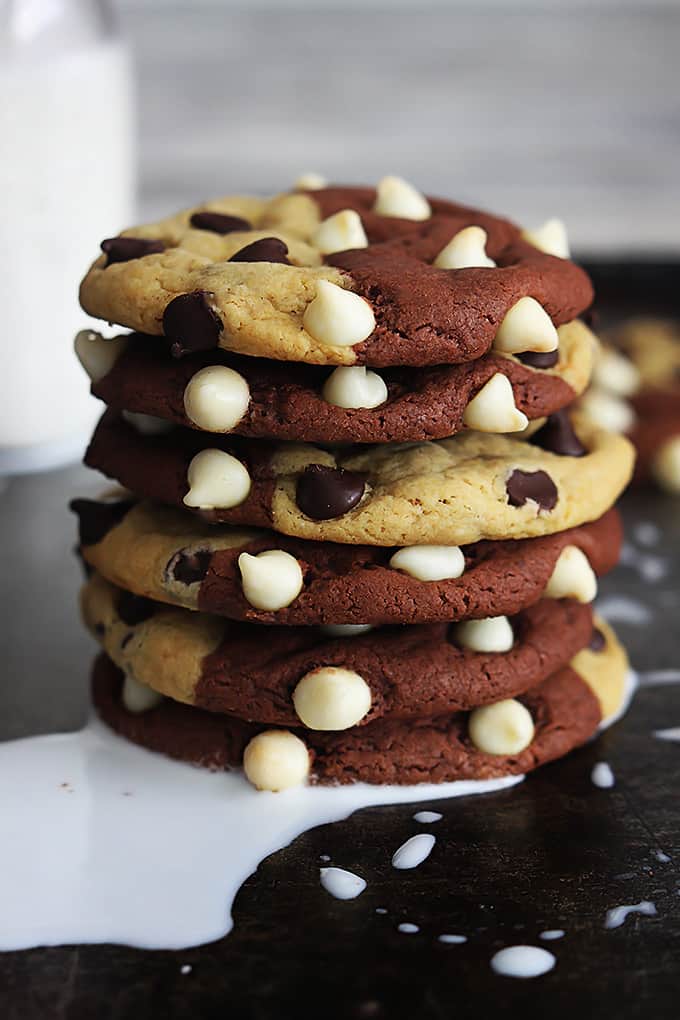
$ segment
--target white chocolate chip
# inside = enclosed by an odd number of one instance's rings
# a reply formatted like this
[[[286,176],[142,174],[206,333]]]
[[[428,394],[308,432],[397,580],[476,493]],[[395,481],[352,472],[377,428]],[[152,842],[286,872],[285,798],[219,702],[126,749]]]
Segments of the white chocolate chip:
[[[140,435],[153,436],[165,434],[173,430],[175,427],[174,423],[158,417],[136,412],[123,411],[122,416]]]
[[[635,414],[633,408],[625,401],[602,390],[594,388],[588,391],[581,399],[580,406],[582,411],[592,424],[598,427],[609,431],[621,433],[627,432],[635,423]]]
[[[319,628],[322,633],[330,637],[349,638],[361,635],[373,629],[373,626],[369,624],[338,624],[334,625],[323,625]]]
[[[159,693],[129,674],[126,673],[122,690],[122,699],[124,706],[129,712],[137,714],[153,709],[163,701],[163,696]]]
[[[325,177],[315,172],[308,172],[299,176],[294,183],[294,187],[299,190],[320,190],[326,187],[328,182]]]
[[[372,701],[370,688],[363,678],[354,671],[332,666],[317,668],[303,676],[297,685],[292,696],[295,711],[304,725],[313,730],[337,731],[346,729],[357,724],[370,710]]]
[[[481,707],[472,711],[469,718],[468,729],[469,736],[474,745],[482,752],[494,755],[515,755],[526,749],[533,740],[535,729],[531,714],[522,703],[514,699],[507,699],[497,703]]]
[[[375,329],[375,319],[370,305],[360,296],[328,281],[320,280],[317,285],[316,295],[307,307],[303,317],[303,324],[308,333],[321,344],[340,346],[351,346],[365,340]]]
[[[493,346],[497,350],[503,353],[514,354],[525,352],[552,352],[558,348],[558,336],[557,331],[550,318],[538,301],[530,297],[523,297],[516,302],[506,314],[498,329]]]
[[[625,398],[631,396],[637,392],[640,386],[640,375],[636,366],[629,358],[610,348],[604,348],[595,360],[592,379],[594,385],[616,396]]]
[[[390,557],[389,566],[403,572],[420,581],[435,581],[460,577],[464,573],[465,565],[464,555],[458,546],[425,545],[419,545],[401,548]]]
[[[597,580],[588,559],[581,549],[573,545],[568,545],[561,552],[544,592],[545,597],[557,599],[566,598],[572,598],[583,603],[591,603],[597,595]]]
[[[329,254],[350,249],[364,248],[368,246],[368,240],[359,214],[355,210],[345,209],[329,217],[321,223],[314,233],[311,243],[323,254]]]
[[[485,230],[478,226],[469,226],[458,232],[440,252],[434,263],[435,267],[445,269],[460,269],[472,267],[481,267],[488,268],[495,267],[496,263],[487,256],[485,249],[487,234]]]
[[[557,218],[553,218],[546,221],[534,230],[526,230],[522,232],[522,237],[536,248],[545,253],[565,259],[569,259],[570,253],[566,227],[563,221]]]
[[[463,423],[469,428],[488,433],[507,433],[521,431],[528,426],[528,418],[515,405],[513,389],[509,379],[503,373],[496,373],[478,392],[467,406],[463,415]]]
[[[348,409],[369,408],[374,408],[381,405],[387,400],[388,394],[387,386],[382,378],[375,372],[368,370],[363,366],[343,366],[335,369],[325,382],[322,392],[323,398],[329,403],[339,407]]]
[[[201,429],[212,432],[227,432],[235,427],[247,411],[250,401],[250,390],[247,382],[238,372],[224,365],[212,365],[200,369],[187,383],[184,393],[184,407],[188,418]]]
[[[209,509],[221,508],[226,509],[240,505],[248,496],[251,486],[251,481],[247,469],[238,459],[223,451],[215,449],[204,449],[194,456],[188,468],[188,481],[190,488],[183,501],[186,506],[194,508]]]
[[[427,220],[431,215],[431,209],[426,197],[402,178],[394,176],[386,176],[379,181],[376,191],[376,198],[373,210],[380,215],[395,217],[417,221]]]
[[[127,336],[121,336],[111,339],[106,339],[98,332],[86,329],[78,332],[74,342],[74,350],[82,366],[93,383],[98,382],[108,374],[119,357],[127,347],[128,341]]]
[[[680,493],[680,436],[675,436],[664,443],[659,450],[653,460],[651,467],[652,474],[656,481],[664,490],[675,494]]]
[[[455,625],[454,632],[456,642],[463,647],[476,652],[508,652],[514,645],[514,634],[508,618],[503,616],[466,621]]]
[[[303,585],[303,576],[298,560],[290,554],[281,550],[268,550],[255,555],[241,553],[238,559],[238,565],[241,573],[243,594],[250,605],[257,609],[268,611],[277,611],[291,604],[299,594]]]
[[[251,739],[244,751],[243,764],[246,777],[257,789],[275,792],[303,784],[309,775],[310,762],[308,749],[301,739],[289,731],[279,730],[269,730],[261,733]]]

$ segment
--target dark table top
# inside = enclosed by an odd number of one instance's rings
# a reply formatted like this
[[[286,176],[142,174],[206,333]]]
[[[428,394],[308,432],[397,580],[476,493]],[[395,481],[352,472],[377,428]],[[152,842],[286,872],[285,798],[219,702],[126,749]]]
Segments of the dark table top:
[[[144,951],[111,945],[49,948],[0,955],[0,1016],[5,1020],[48,1018],[113,1020],[239,1018],[433,1018],[514,1017],[675,1019],[680,1013],[680,830],[678,824],[680,745],[654,738],[654,730],[680,725],[680,684],[643,684],[627,716],[594,743],[529,777],[521,786],[495,794],[432,804],[444,817],[436,826],[437,843],[429,860],[413,872],[397,873],[390,866],[390,851],[413,833],[410,805],[364,809],[343,822],[311,830],[262,863],[236,896],[233,933],[215,944],[182,951]],[[12,480],[0,494],[0,544],[3,573],[0,643],[4,670],[0,698],[0,739],[77,728],[88,713],[87,674],[94,647],[77,620],[76,599],[81,573],[71,552],[76,530],[65,505],[72,494],[98,491],[102,480],[80,468]],[[680,502],[646,491],[627,494],[622,505],[629,537],[627,563],[601,582],[601,595],[638,671],[680,668]],[[547,947],[558,956],[555,970],[529,982],[498,977],[490,971],[489,959],[501,946],[524,942]],[[335,901],[319,886],[319,858],[324,853],[346,868],[357,868],[369,884],[357,901]],[[656,904],[656,917],[633,915],[618,930],[603,929],[607,909],[645,899]],[[594,763],[609,761],[617,781],[611,790],[596,789],[589,778]],[[443,945],[436,940],[441,932],[461,932],[469,936],[465,945]],[[560,942],[541,943],[538,934],[549,927],[567,931]],[[416,922],[421,930],[409,936],[396,931],[402,921]],[[644,545],[651,524],[663,531],[655,545]],[[650,615],[642,622],[615,618],[635,615],[642,604]]]

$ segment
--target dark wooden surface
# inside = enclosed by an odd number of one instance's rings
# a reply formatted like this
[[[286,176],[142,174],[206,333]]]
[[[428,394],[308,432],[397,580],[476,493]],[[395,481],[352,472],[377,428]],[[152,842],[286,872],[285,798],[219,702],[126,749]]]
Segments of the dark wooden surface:
[[[501,794],[433,804],[445,817],[430,829],[438,836],[432,856],[414,872],[396,873],[390,866],[391,851],[415,831],[411,805],[367,809],[342,822],[312,830],[263,863],[236,896],[234,932],[218,943],[179,952],[146,952],[118,946],[61,947],[0,955],[0,1017],[4,1020],[142,1020],[270,1018],[510,1018],[676,1018],[680,1012],[680,830],[679,826],[680,744],[658,741],[652,731],[680,724],[680,685],[643,686],[628,716],[598,741]],[[79,572],[69,553],[75,530],[64,505],[72,492],[94,490],[100,483],[81,468],[12,481],[0,495],[0,544],[3,568],[0,645],[4,679],[0,694],[0,738],[77,727],[87,713],[86,674],[93,647],[78,625],[75,603]],[[623,503],[632,546],[639,522],[654,522],[665,531],[661,543],[646,552],[663,560],[668,572],[652,583],[643,581],[637,566],[622,566],[602,584],[602,597],[630,597],[651,610],[648,624],[616,623],[638,670],[680,668],[680,515],[677,501],[643,492],[630,494]],[[526,982],[494,976],[488,962],[498,947],[518,943],[540,944],[538,933],[547,928],[565,928],[565,939],[544,945],[558,956],[554,972]],[[350,903],[333,900],[318,884],[321,854],[367,878],[365,894]],[[607,909],[643,899],[655,902],[657,917],[632,916],[616,931],[603,930]],[[589,779],[594,762],[609,761],[617,779],[613,790],[598,790]],[[444,931],[468,935],[465,945],[442,945],[436,940]],[[420,933],[407,935],[396,930],[404,920],[420,925]],[[672,859],[664,864],[654,856],[660,849]],[[0,816],[0,836],[12,820]]]

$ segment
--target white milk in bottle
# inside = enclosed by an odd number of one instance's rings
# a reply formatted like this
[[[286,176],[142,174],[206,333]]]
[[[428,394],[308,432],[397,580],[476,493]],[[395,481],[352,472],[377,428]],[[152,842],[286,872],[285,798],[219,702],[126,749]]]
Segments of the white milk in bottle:
[[[0,0],[0,202],[2,206],[0,265],[0,475],[50,467],[80,458],[101,405],[89,395],[89,383],[71,349],[76,331],[90,324],[77,303],[78,282],[97,253],[100,241],[130,224],[133,218],[132,102],[129,58],[126,49],[113,32],[106,4],[93,0]]]

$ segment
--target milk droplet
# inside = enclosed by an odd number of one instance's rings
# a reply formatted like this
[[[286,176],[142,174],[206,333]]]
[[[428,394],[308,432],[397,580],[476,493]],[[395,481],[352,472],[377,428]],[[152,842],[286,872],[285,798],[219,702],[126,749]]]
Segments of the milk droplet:
[[[463,935],[455,934],[443,934],[438,937],[438,941],[445,944],[462,944],[467,942],[467,937]]]
[[[654,736],[658,739],[666,741],[673,741],[680,742],[680,727],[676,727],[672,728],[654,731]]]
[[[649,901],[642,901],[637,904],[629,905],[621,905],[608,910],[605,919],[604,925],[605,929],[614,929],[622,926],[629,915],[634,913],[638,913],[647,916],[655,916],[657,912],[655,904]]]
[[[558,940],[564,937],[565,931],[561,929],[552,929],[543,931],[539,934],[539,938],[546,941]]]
[[[412,837],[399,847],[392,857],[392,867],[401,870],[409,870],[418,866],[430,855],[435,843],[435,837],[428,833],[422,833]]]
[[[638,544],[649,547],[658,544],[662,536],[662,531],[656,524],[650,521],[641,521],[633,527],[633,534]]]
[[[611,621],[640,625],[648,623],[652,618],[652,613],[650,608],[637,600],[622,595],[620,596],[610,596],[597,600],[596,605],[597,612],[602,616]]]
[[[356,899],[365,889],[367,884],[364,879],[349,871],[336,867],[320,868],[320,881],[324,889],[337,899],[344,900]]]
[[[441,820],[443,816],[442,814],[437,812],[424,810],[418,812],[413,815],[413,820],[422,824],[429,824],[437,822]]]
[[[603,789],[610,788],[615,785],[615,779],[614,774],[610,766],[607,762],[597,762],[594,766],[591,772],[591,782],[597,787]]]
[[[418,925],[411,923],[405,922],[398,925],[398,931],[402,933],[406,933],[411,934],[419,932],[420,929]]]
[[[552,970],[556,962],[555,956],[543,948],[525,945],[506,947],[496,953],[491,960],[491,968],[500,975],[518,978],[531,978],[539,976]]]

